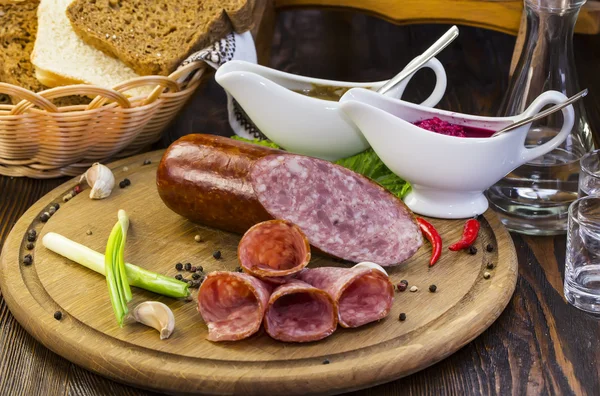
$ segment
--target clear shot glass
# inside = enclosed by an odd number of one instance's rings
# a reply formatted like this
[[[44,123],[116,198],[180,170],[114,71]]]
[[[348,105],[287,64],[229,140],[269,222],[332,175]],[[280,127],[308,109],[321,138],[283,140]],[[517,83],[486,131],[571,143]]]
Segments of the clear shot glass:
[[[595,314],[600,314],[600,196],[588,196],[575,201],[569,206],[564,290],[565,298],[569,303],[582,310]]]

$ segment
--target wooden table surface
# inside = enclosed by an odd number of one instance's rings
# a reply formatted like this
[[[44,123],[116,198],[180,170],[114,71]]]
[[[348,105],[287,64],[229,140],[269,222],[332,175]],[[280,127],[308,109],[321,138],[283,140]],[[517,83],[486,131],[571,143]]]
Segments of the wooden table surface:
[[[600,355],[600,327],[597,320],[566,304],[562,292],[565,252],[565,237],[529,237],[512,234],[519,258],[519,278],[515,294],[504,313],[486,332],[446,360],[406,378],[354,393],[358,395],[429,394],[597,394],[600,387],[599,369],[596,363]],[[393,75],[444,32],[447,26],[436,25],[401,27],[362,15],[314,11],[290,11],[279,14],[272,50],[271,65],[280,69],[311,76],[353,81],[374,81]],[[12,316],[0,296],[0,395],[51,395],[58,394],[81,395],[145,395],[150,393],[113,382],[78,367],[45,348],[24,331]],[[495,115],[505,87],[515,38],[499,33],[464,27],[458,40],[438,56],[448,72],[448,91],[438,107],[475,114]],[[230,134],[226,121],[224,95],[215,83],[201,88],[192,102],[169,130],[159,147],[178,136],[194,132]],[[39,198],[66,180],[37,180],[0,177],[0,247],[20,215]],[[600,131],[600,36],[575,36],[575,53],[581,86],[590,88],[590,94],[585,100],[593,130]],[[431,88],[425,72],[423,78],[416,78],[407,91],[407,99],[422,99]]]

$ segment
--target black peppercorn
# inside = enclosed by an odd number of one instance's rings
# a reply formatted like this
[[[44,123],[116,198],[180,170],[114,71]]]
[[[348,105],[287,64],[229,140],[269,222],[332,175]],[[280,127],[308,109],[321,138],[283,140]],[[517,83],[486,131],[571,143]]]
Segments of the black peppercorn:
[[[218,251],[213,252],[213,257],[218,260],[219,259],[221,258],[221,251],[217,250]]]
[[[435,293],[437,289],[437,286],[434,284],[433,284],[429,286],[429,291],[433,293]]]
[[[408,281],[404,280],[402,280],[397,284],[397,288],[399,292],[402,292],[406,290],[408,286]]]
[[[62,312],[60,311],[56,311],[53,316],[54,316],[54,319],[59,320],[63,319],[62,318]]]
[[[51,215],[47,212],[45,212],[40,216],[40,220],[45,223],[46,222],[49,220],[50,216]]]
[[[323,360],[322,364],[326,365],[331,363],[330,362],[328,359],[324,359],[326,360]]]
[[[195,273],[197,271],[197,267],[193,266],[190,268],[190,272]]]
[[[235,272],[241,272],[239,273],[243,272],[243,269],[241,267],[237,267],[235,270]]]
[[[493,245],[491,244],[487,244],[486,248],[487,252],[492,252],[494,249]]]
[[[30,230],[27,235],[27,239],[29,242],[33,242],[35,241],[37,236],[35,230]]]
[[[201,275],[197,273],[193,273],[192,276],[192,277],[194,280],[198,280],[201,276]]]
[[[474,255],[477,253],[477,248],[473,246],[470,246],[468,250],[469,254]]]
[[[181,271],[183,268],[183,264],[181,263],[177,263],[175,266],[175,267],[177,271]]]
[[[177,274],[176,276],[175,274],[175,279],[180,280],[180,281],[183,280],[183,276],[181,274]]]
[[[35,245],[34,244],[33,242],[28,242],[26,246],[27,250],[33,250]]]
[[[400,321],[405,321],[406,319],[406,314],[404,313],[400,313],[399,318]]]
[[[127,178],[126,178],[122,181],[124,182],[126,186],[130,186],[131,185],[131,181]]]
[[[26,265],[31,265],[33,261],[32,255],[28,254],[24,256],[23,260],[23,264]]]
[[[191,263],[187,262],[189,263],[186,263],[184,267],[186,271],[190,271],[192,266],[191,267]]]
[[[56,212],[60,207],[60,204],[59,203],[54,203],[53,205]]]
[[[122,182],[119,182],[119,186],[122,190],[123,189],[127,186],[126,185],[124,181],[120,181]]]
[[[147,165],[151,164],[151,160],[147,159],[145,161],[144,159],[143,165]]]
[[[204,268],[203,270],[203,266],[198,266],[197,269],[198,270],[196,271],[203,272]]]
[[[488,270],[489,269],[493,269],[494,268],[494,264],[492,262],[488,262],[486,266]]]

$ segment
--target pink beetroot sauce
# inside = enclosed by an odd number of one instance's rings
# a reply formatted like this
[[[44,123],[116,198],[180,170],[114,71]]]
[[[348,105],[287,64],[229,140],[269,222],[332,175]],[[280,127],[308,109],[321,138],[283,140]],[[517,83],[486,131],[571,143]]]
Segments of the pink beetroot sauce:
[[[416,122],[413,124],[423,129],[445,135],[466,138],[489,138],[494,132],[494,131],[486,129],[453,124],[442,120],[436,117]]]

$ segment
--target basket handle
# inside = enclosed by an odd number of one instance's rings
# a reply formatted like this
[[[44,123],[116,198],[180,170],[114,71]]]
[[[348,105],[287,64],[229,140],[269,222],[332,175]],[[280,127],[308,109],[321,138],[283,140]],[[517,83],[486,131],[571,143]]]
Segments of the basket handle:
[[[21,100],[11,111],[8,115],[19,115],[25,110],[32,106],[37,106],[49,112],[57,112],[58,108],[51,102],[47,99],[38,94],[32,92],[24,88],[5,83],[0,83],[0,92],[13,96],[19,97]]]
[[[73,85],[54,88],[39,93],[44,96],[53,98],[58,97],[72,95],[96,95],[96,98],[87,106],[86,110],[92,110],[100,106],[92,106],[93,103],[102,99],[103,103],[107,100],[110,100],[119,104],[123,108],[132,108],[131,104],[125,95],[115,90],[91,85],[79,84],[81,85]]]
[[[45,99],[53,99],[66,96],[75,95],[95,95],[98,97],[106,98],[116,102],[123,108],[131,108],[131,104],[127,98],[122,94],[120,92],[91,85],[82,84],[57,87],[39,92],[38,95]],[[11,114],[20,114],[32,107],[34,104],[22,101],[12,110]],[[59,110],[53,105],[56,109],[55,112]]]
[[[200,70],[200,73],[196,73],[188,83],[188,85],[198,79],[202,74],[204,69],[200,69],[205,65],[204,62],[196,61],[197,62],[192,62],[176,70],[167,77],[161,76],[151,76],[155,78],[159,78],[163,81],[176,84],[178,90],[174,90],[167,86],[173,92],[177,92],[179,91],[184,80],[192,74],[199,70]],[[142,103],[142,105],[148,105],[158,99],[164,90],[157,86]]]

